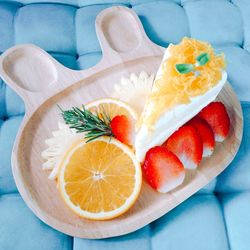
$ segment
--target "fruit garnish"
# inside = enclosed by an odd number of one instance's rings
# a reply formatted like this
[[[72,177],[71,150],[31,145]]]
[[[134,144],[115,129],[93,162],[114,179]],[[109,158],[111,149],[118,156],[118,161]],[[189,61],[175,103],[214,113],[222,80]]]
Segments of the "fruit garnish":
[[[135,119],[138,119],[135,111],[125,103],[117,100],[111,99],[101,99],[88,104],[85,108],[84,104],[81,109],[77,107],[74,107],[69,110],[62,110],[62,115],[66,124],[68,124],[71,129],[75,129],[79,133],[84,133],[84,136],[88,143],[89,142],[99,137],[104,136],[116,137],[121,141],[130,145],[133,144],[133,138]]]
[[[142,179],[141,172],[141,168],[139,163],[135,158],[134,154],[131,149],[114,138],[106,137],[100,137],[95,140],[87,143],[82,140],[77,141],[66,154],[60,166],[60,172],[58,180],[59,189],[64,202],[73,212],[82,217],[97,220],[105,220],[117,217],[127,211],[135,202],[140,192]]]
[[[157,190],[158,192],[165,193],[175,188],[184,182],[185,174],[185,170],[183,165],[176,155],[169,151],[165,147],[159,146],[150,149],[146,154],[144,162],[142,166],[143,171],[146,178],[151,187]]]
[[[183,164],[186,169],[196,169],[202,158],[203,150],[203,146],[202,141],[200,137],[195,128],[189,125],[184,125],[171,135],[166,141],[163,145],[164,146],[170,151],[174,153],[180,160]]]
[[[132,73],[129,78],[122,78],[119,84],[115,84],[114,86],[114,90],[113,97],[123,101],[130,104],[138,113],[139,114],[141,114],[145,105],[146,101],[149,96],[151,92],[152,87],[154,78],[154,74],[149,75],[145,72],[144,71],[137,75],[133,73]]]
[[[125,143],[132,145],[134,140],[134,125],[137,119],[137,114],[128,104],[115,99],[106,98],[102,99],[99,99],[90,103],[83,108],[74,108],[65,111],[61,110],[66,123],[58,122],[58,129],[52,132],[52,136],[44,141],[47,147],[41,154],[42,158],[44,159],[43,170],[48,170],[50,173],[48,178],[53,180],[57,178],[59,169],[59,165],[65,153],[75,141],[86,136],[90,141],[103,135],[116,136]],[[112,128],[110,127],[111,119],[119,114],[128,117],[131,125],[126,127],[123,123],[119,123],[124,133],[119,135],[116,131],[116,135],[112,132]],[[115,129],[119,129],[117,124]]]
[[[145,110],[149,109],[154,111],[143,116],[143,122],[151,126],[159,119],[162,114],[177,105],[190,103],[193,98],[204,94],[219,83],[222,78],[222,72],[225,67],[224,55],[216,55],[213,48],[209,43],[185,37],[178,45],[170,45],[167,50],[168,54],[165,59],[163,59],[162,65],[160,71],[157,75],[153,85],[152,91],[146,105]]]
[[[104,111],[110,118],[111,119],[115,117],[117,115],[125,115],[130,119],[135,121],[138,119],[138,115],[137,113],[131,105],[126,102],[117,99],[111,98],[101,98],[103,99],[98,99],[94,101],[89,103],[86,105],[86,109],[92,112],[93,113],[101,114]]]
[[[224,141],[224,140],[227,136],[229,132],[230,126],[230,119],[226,109],[223,103],[219,102],[213,102],[209,104],[209,105],[202,109],[202,111],[197,115],[199,116],[205,120],[211,127],[214,133],[215,137],[215,141],[220,142]]]
[[[127,116],[123,115],[119,115],[117,116],[116,116],[111,120],[110,125],[112,133],[115,137],[117,139],[123,143],[127,144],[128,145],[133,145],[134,135],[134,129],[133,124],[129,118]]]
[[[187,123],[187,124],[192,126],[196,129],[202,140],[203,144],[203,155],[201,156],[206,157],[211,156],[214,150],[215,144],[215,137],[212,129],[208,123],[202,118],[198,116],[196,116]]]

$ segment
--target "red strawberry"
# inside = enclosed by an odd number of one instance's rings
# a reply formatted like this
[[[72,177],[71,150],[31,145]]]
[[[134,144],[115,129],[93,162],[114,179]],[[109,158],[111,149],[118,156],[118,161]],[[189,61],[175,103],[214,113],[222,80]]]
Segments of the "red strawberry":
[[[201,138],[197,132],[195,128],[189,125],[185,125],[181,127],[171,135],[163,145],[164,146],[169,150],[175,154],[176,154],[183,164],[185,168],[190,169],[195,169],[201,160],[202,158],[203,150],[203,146]]]
[[[198,116],[196,116],[187,123],[189,125],[193,126],[196,130],[200,136],[202,140],[203,144],[203,157],[207,157],[212,155],[215,145],[215,140],[213,131],[209,124],[203,119]]]
[[[128,145],[132,145],[133,143],[133,124],[132,122],[127,116],[123,115],[116,115],[111,121],[110,125],[112,132],[116,138],[117,139],[123,143],[127,144]]]
[[[209,104],[209,105],[202,109],[198,116],[202,117],[211,127],[215,135],[215,141],[220,142],[222,142],[227,136],[229,132],[230,126],[230,120],[224,104],[220,102],[213,102]]]
[[[145,160],[142,166],[143,171],[146,178],[148,182],[151,186],[159,192],[165,193],[173,189],[183,183],[185,176],[185,170],[181,162],[176,155],[169,151],[165,147],[157,146],[150,149],[146,154]]]

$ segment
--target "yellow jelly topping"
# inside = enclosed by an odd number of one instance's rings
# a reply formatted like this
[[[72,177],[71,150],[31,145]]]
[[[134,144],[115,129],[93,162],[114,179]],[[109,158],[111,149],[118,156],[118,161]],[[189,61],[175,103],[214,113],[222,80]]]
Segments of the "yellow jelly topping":
[[[182,40],[180,44],[176,45],[172,45],[168,48],[169,56],[162,64],[162,73],[156,77],[152,91],[146,106],[144,114],[148,114],[141,119],[149,126],[152,126],[157,119],[165,112],[175,106],[181,104],[187,104],[191,102],[191,98],[204,94],[221,80],[222,76],[222,71],[225,67],[224,54],[216,55],[212,46],[208,43],[185,37]],[[176,64],[193,64],[196,70],[185,74],[179,73],[176,68]],[[209,61],[203,66],[196,66],[196,58],[203,53],[207,53],[209,57]],[[150,109],[150,113],[146,112],[147,109]]]

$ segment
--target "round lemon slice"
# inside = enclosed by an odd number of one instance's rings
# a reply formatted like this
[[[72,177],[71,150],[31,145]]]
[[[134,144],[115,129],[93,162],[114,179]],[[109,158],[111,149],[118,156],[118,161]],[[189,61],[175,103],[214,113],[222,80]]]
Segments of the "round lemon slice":
[[[119,216],[128,210],[135,202],[140,192],[142,179],[141,169],[140,165],[131,149],[114,138],[105,137],[101,137],[93,141],[86,143],[82,140],[77,141],[69,150],[62,161],[58,180],[59,188],[63,200],[71,210],[81,217],[96,220],[107,220]]]
[[[126,103],[117,99],[109,98],[101,98],[103,99],[98,99],[86,105],[85,108],[92,112],[102,113],[104,112],[109,115],[110,119],[117,115],[125,115],[129,118],[131,118],[136,121],[138,119],[138,115],[136,111],[130,106]]]

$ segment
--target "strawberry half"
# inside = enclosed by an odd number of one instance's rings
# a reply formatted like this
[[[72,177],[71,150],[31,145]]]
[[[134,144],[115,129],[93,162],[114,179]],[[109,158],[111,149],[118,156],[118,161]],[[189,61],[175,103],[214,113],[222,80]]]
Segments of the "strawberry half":
[[[213,131],[209,124],[203,119],[201,117],[197,116],[196,116],[187,123],[189,125],[193,126],[196,130],[200,136],[202,140],[203,144],[203,157],[207,157],[211,156],[214,150],[215,144],[215,140]]]
[[[176,155],[169,151],[165,147],[157,146],[150,149],[146,154],[144,162],[142,167],[145,177],[152,188],[156,189],[158,192],[165,193],[173,189],[183,183],[185,176],[185,170],[183,165]]]
[[[116,139],[117,139],[123,143],[127,144],[128,145],[133,145],[134,133],[134,128],[133,123],[127,116],[123,115],[117,115],[111,120],[110,124],[111,130]]]
[[[193,169],[197,168],[198,165],[202,158],[203,150],[203,144],[201,138],[195,128],[189,125],[184,125],[171,135],[163,145],[164,146],[170,151],[177,155],[183,164],[185,168],[189,169]]]
[[[201,112],[197,115],[199,116],[205,120],[211,127],[215,135],[215,141],[220,142],[224,141],[224,140],[227,136],[229,132],[230,126],[230,120],[224,104],[220,102],[213,102],[201,110]]]

